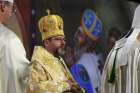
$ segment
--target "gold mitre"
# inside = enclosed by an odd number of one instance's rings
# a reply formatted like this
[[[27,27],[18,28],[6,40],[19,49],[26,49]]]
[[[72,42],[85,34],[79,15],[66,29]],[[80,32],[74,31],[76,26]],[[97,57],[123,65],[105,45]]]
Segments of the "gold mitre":
[[[64,36],[63,25],[63,21],[61,17],[57,15],[50,15],[48,12],[48,15],[41,18],[38,23],[39,28],[39,32],[40,31],[42,36],[42,40],[50,38],[56,36]]]

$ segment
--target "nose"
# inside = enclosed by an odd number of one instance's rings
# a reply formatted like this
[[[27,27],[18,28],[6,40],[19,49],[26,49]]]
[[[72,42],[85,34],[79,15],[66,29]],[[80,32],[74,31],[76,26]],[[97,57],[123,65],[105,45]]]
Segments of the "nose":
[[[61,40],[62,45],[65,45],[66,41],[65,43],[65,40]]]

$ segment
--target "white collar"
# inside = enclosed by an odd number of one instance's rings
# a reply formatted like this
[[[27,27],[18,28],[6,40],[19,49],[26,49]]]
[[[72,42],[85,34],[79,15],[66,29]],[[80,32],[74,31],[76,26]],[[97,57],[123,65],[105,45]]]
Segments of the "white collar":
[[[126,45],[129,44],[130,44],[136,40],[137,36],[140,31],[140,17],[139,19],[140,15],[140,6],[139,4],[135,10],[134,16],[132,24],[132,28],[134,28],[133,32],[131,33],[127,40]]]
[[[134,16],[132,24],[132,28],[140,28],[140,6],[139,4],[135,10]]]

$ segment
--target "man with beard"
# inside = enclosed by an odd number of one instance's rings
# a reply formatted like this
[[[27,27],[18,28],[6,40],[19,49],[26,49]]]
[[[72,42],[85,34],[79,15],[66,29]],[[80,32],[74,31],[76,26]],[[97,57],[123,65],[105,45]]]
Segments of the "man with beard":
[[[61,17],[57,15],[52,15],[48,14],[48,16],[45,16],[40,19],[38,25],[39,25],[39,29],[41,33],[42,36],[43,46],[35,46],[35,47],[32,58],[31,76],[29,82],[28,93],[83,93],[83,91],[75,81],[72,77],[68,69],[63,60],[59,55],[61,49],[64,48],[65,44],[65,38],[63,30],[63,21]]]
[[[86,92],[87,93],[100,93],[101,79],[101,74],[102,58],[102,54],[100,46],[100,39],[102,35],[102,25],[101,21],[93,10],[89,9],[86,9],[84,12],[84,13],[81,20],[81,24],[77,31],[76,30],[75,37],[75,43],[76,41],[75,50],[75,59],[76,57],[75,63],[77,64],[72,65],[71,70],[73,76],[77,81],[81,87],[85,88]],[[83,72],[83,75],[81,75],[81,72]],[[88,82],[88,86],[87,84]],[[80,71],[81,70],[83,71]],[[80,73],[77,73],[78,72]]]

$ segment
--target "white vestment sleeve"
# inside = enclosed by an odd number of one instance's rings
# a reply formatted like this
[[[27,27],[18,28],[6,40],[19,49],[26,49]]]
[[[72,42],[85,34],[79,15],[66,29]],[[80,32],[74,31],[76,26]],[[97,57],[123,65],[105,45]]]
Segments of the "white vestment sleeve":
[[[27,68],[28,68],[29,62],[26,57],[25,49],[24,48],[22,44],[18,38],[14,35],[12,36],[8,39],[4,42],[6,42],[5,45],[5,46],[2,51],[3,51],[4,55],[4,60],[3,60],[5,63],[6,68],[5,68],[9,73],[8,77],[8,81],[5,82],[5,83],[7,82],[7,92],[5,93],[25,93],[23,92],[25,87],[25,85],[20,81],[30,72],[28,71],[26,72],[28,73],[25,73],[25,69],[28,70]]]

